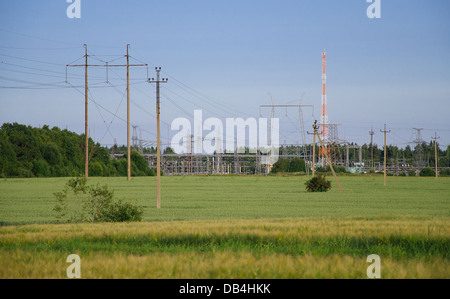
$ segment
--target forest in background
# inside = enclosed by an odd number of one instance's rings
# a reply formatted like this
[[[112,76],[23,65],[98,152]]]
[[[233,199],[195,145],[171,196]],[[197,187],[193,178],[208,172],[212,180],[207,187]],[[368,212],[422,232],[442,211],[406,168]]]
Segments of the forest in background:
[[[84,175],[85,159],[85,134],[80,135],[66,130],[62,130],[57,127],[50,128],[45,124],[41,129],[16,123],[4,123],[0,129],[0,177],[72,177]],[[89,176],[127,176],[127,159],[116,160],[111,158],[110,150],[89,138]],[[149,168],[146,159],[136,151],[131,151],[131,176],[155,176],[155,171]]]

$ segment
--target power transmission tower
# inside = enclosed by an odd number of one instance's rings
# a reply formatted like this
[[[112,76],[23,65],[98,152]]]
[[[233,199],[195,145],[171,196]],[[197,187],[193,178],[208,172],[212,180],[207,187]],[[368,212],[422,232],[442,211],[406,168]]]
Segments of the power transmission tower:
[[[84,44],[85,52],[85,64],[79,65],[70,64],[66,65],[66,77],[67,75],[67,67],[85,67],[85,133],[86,137],[85,164],[85,178],[88,179],[88,165],[89,161],[88,154],[88,105],[88,67],[104,67],[108,70],[109,67],[127,67],[127,144],[128,154],[127,158],[128,162],[127,173],[127,179],[130,180],[130,167],[131,163],[130,150],[130,99],[129,76],[129,67],[136,66],[144,66],[148,67],[148,64],[129,64],[129,55],[128,51],[130,44],[127,45],[127,65],[122,65],[118,64],[116,65],[112,65],[107,62],[104,64],[88,64],[88,57],[87,46],[88,45]],[[108,83],[108,76],[107,81]]]
[[[302,107],[315,107],[312,105],[305,105],[299,104],[301,105],[274,105],[272,101],[272,105],[260,105],[260,109],[263,108],[271,108],[271,124],[272,122],[273,117],[274,119],[275,108],[298,108],[299,110],[300,124],[302,132],[300,133],[302,134],[303,148],[304,148],[303,153],[305,161],[307,160],[307,153],[306,138],[304,128],[303,120]],[[272,127],[271,125],[271,130],[269,136],[270,138],[272,134]],[[307,175],[309,171],[307,167]],[[271,140],[269,140],[270,145],[271,144]]]
[[[379,131],[384,133],[384,186],[386,186],[386,161],[387,157],[386,142],[386,134],[391,132],[389,131],[391,130],[387,131],[386,128],[386,123],[384,126],[384,131],[382,130]]]
[[[115,159],[115,155],[117,154],[117,148],[118,150],[117,146],[117,142],[115,137],[114,139],[113,152],[113,156]]]
[[[323,152],[329,164],[334,177],[338,186],[340,190],[340,192],[344,192],[343,191],[340,184],[336,174],[333,167],[332,163],[326,151],[324,150]],[[318,139],[322,149],[326,148],[320,137],[318,132],[317,119],[313,125],[315,137],[316,135]]]
[[[157,207],[159,210],[160,206],[160,169],[161,171],[160,155],[161,151],[160,150],[160,83],[167,83],[168,79],[166,78],[160,79],[160,75],[161,67],[155,67],[156,72],[157,76],[155,81],[154,78],[150,79],[149,77],[148,82],[151,83],[156,83],[156,102],[157,124]]]
[[[438,163],[437,146],[437,139],[440,139],[440,137],[437,137],[437,133],[435,131],[435,135],[434,138],[432,136],[433,141],[434,139],[435,146],[435,173],[437,179],[438,177]]]
[[[136,150],[138,150],[138,141],[137,130],[136,130],[138,126],[134,126],[133,124],[132,128],[133,127],[132,143],[132,147]]]
[[[338,124],[330,124],[330,123],[327,125],[329,129],[328,131],[329,133],[329,143],[328,154],[330,155],[331,159],[331,160],[335,165],[342,164],[342,159],[340,149],[340,145],[341,143],[345,143],[345,141],[339,139],[338,127],[342,125]]]
[[[416,138],[413,142],[415,145],[416,157],[417,163],[417,167],[420,168],[423,166],[423,155],[422,144],[424,141],[421,136],[421,130],[422,132],[423,128],[414,128],[412,129],[416,131]]]

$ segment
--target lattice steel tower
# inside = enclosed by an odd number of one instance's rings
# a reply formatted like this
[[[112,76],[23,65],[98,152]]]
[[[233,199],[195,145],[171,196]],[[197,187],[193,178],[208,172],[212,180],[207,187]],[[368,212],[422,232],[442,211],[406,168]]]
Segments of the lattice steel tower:
[[[326,85],[326,52],[322,52],[322,87],[321,108],[321,123],[320,121],[321,128],[320,135],[321,133],[321,138],[324,144],[328,144],[329,138],[329,129],[328,108],[327,104]]]
[[[330,126],[328,116],[328,110],[326,90],[326,53],[325,50],[322,54],[322,88],[321,107],[320,130],[320,136],[325,148],[319,148],[319,154],[321,161],[324,166],[325,162],[326,164],[325,153],[330,154],[330,150],[328,146],[329,142],[329,128]]]
[[[415,144],[416,162],[417,167],[420,168],[424,166],[423,159],[423,153],[422,144],[424,141],[421,136],[421,130],[422,132],[423,128],[414,128],[412,129],[416,131],[416,139],[412,142]]]

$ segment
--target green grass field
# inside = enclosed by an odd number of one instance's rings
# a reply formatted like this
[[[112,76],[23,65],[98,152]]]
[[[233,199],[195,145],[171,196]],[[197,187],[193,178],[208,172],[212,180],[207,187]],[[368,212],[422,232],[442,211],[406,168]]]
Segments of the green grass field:
[[[388,177],[387,186],[383,187],[383,177],[344,176],[339,178],[344,192],[340,192],[331,176],[333,189],[326,193],[306,193],[304,183],[307,178],[299,176],[182,176],[176,177],[162,177],[161,209],[156,209],[156,177],[133,178],[129,182],[124,178],[90,178],[88,184],[106,184],[115,191],[115,197],[127,200],[135,200],[144,207],[144,222],[109,224],[55,224],[55,215],[52,209],[56,203],[53,193],[62,190],[68,178],[30,179],[4,179],[0,181],[0,232],[0,278],[66,278],[67,256],[73,253],[79,254],[82,261],[82,278],[366,278],[367,255],[378,254],[381,260],[383,278],[450,278],[450,178]]]

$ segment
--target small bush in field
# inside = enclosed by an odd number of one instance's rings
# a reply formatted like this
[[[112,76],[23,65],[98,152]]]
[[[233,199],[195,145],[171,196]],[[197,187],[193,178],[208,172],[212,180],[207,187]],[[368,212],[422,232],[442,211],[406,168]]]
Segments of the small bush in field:
[[[309,192],[326,192],[330,190],[331,188],[331,182],[327,180],[325,176],[319,174],[306,182],[305,184],[306,186],[306,190]]]
[[[107,185],[101,186],[86,186],[87,179],[83,178],[71,179],[67,182],[63,191],[54,193],[57,202],[53,210],[56,212],[57,222],[64,222],[122,222],[141,221],[143,214],[143,208],[131,202],[113,201],[113,192],[108,189]],[[74,198],[75,206],[70,207],[68,197],[71,193]]]

